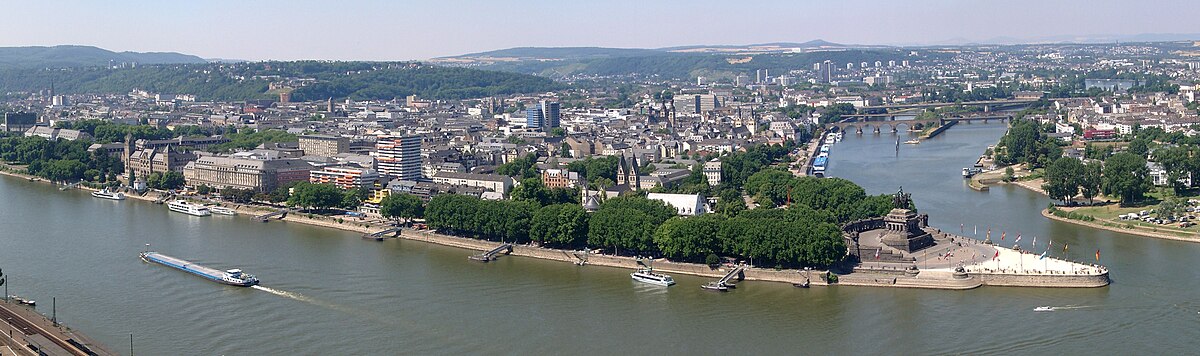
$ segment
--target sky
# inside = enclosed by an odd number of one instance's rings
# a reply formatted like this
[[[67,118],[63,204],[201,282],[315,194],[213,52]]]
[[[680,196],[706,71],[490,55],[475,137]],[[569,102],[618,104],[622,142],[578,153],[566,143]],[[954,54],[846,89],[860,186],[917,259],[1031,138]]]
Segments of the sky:
[[[801,42],[818,39],[839,43],[896,45],[958,43],[1032,42],[1048,38],[1080,38],[1061,36],[1200,33],[1200,6],[1193,0],[1142,1],[1078,0],[850,0],[790,1],[628,0],[492,1],[444,0],[418,1],[390,0],[4,0],[5,21],[0,21],[0,46],[91,45],[115,51],[178,52],[213,58],[256,60],[330,59],[335,60],[416,60],[515,47],[554,47],[579,46],[650,48],[702,44],[746,44],[772,42]]]

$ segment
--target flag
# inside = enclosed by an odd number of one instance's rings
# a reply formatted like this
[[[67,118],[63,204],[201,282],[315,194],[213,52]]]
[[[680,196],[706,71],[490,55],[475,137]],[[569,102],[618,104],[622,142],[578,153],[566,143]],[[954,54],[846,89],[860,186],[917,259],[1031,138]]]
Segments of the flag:
[[[1069,244],[1064,244],[1064,249],[1063,247],[1064,253],[1065,255],[1068,251]]]
[[[1005,240],[1006,234],[1006,232],[1002,231],[1002,233],[1001,240]]]
[[[999,250],[997,250],[993,258],[993,260],[994,260],[998,259],[999,255]]]
[[[978,231],[978,228],[976,224],[974,227],[974,235],[978,236],[977,235]]]
[[[1037,240],[1035,235],[1032,241],[1032,244],[1033,248],[1036,248],[1036,242]]]
[[[1049,249],[1048,249],[1042,253],[1039,257],[1039,259],[1044,259],[1049,251]]]
[[[881,251],[881,246],[876,252],[874,256],[876,258],[874,259],[879,259]]]
[[[1100,252],[1099,248],[1096,252],[1096,261],[1098,262],[1100,258]]]
[[[1018,234],[1017,238],[1014,241],[1014,243],[1019,243],[1021,239],[1021,234]]]

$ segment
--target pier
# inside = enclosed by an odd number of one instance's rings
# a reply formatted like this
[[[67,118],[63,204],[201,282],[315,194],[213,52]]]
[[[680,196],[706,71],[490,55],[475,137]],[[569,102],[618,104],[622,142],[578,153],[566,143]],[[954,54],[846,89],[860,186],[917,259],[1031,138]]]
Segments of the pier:
[[[715,282],[709,282],[708,284],[702,285],[702,288],[711,290],[724,291],[732,288],[736,288],[736,284],[731,282],[735,277],[739,281],[744,280],[745,276],[744,272],[747,267],[745,264],[739,264],[725,274],[722,278]]]
[[[367,233],[362,236],[363,239],[373,239],[377,241],[382,241],[386,238],[393,238],[397,237],[402,229],[398,227],[394,227],[381,231],[373,233]]]
[[[270,218],[278,217],[278,219],[282,219],[286,217],[288,210],[286,209],[279,209],[279,210],[272,212],[256,216],[255,219],[265,223],[269,221]]]
[[[496,259],[500,253],[510,254],[513,250],[513,244],[509,243],[505,243],[486,252],[479,254],[470,256],[469,259],[482,262],[487,262],[492,261]]]

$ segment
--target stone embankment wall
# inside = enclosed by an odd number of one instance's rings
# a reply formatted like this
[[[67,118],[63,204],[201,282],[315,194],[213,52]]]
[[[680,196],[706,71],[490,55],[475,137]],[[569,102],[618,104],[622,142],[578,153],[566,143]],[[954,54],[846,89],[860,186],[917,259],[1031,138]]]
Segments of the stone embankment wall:
[[[1107,272],[1099,275],[1031,275],[1009,274],[974,274],[984,285],[993,286],[1034,287],[1079,288],[1093,288],[1107,286],[1110,282]]]
[[[497,246],[498,242],[471,239],[440,234],[427,231],[403,230],[401,237],[407,239],[428,242],[442,245],[481,251],[489,250]],[[729,271],[729,267],[711,268],[707,265],[656,260],[653,265],[654,269],[661,272],[685,274],[706,277],[719,278]],[[575,255],[575,251],[544,248],[522,245],[515,245],[512,255],[573,263],[579,260]],[[805,278],[803,273],[797,270],[751,269],[745,270],[745,280],[797,283],[803,282]],[[588,254],[587,264],[601,266],[629,269],[639,268],[635,258],[629,257],[594,254]],[[824,275],[825,271],[811,271],[811,285],[825,285],[825,281],[817,277]]]

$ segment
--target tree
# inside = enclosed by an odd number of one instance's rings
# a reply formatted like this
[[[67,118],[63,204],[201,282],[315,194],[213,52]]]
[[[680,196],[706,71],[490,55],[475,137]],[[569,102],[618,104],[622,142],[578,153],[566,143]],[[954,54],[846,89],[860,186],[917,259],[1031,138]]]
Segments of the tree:
[[[1089,204],[1093,203],[1093,199],[1101,191],[1102,181],[1102,164],[1097,162],[1093,163],[1089,163],[1084,165],[1079,181],[1080,192],[1083,197],[1088,200]]]
[[[535,211],[530,221],[529,235],[531,240],[550,246],[572,248],[585,246],[587,242],[587,237],[589,226],[587,212],[577,204],[556,204],[542,207]]]
[[[207,195],[211,193],[213,189],[210,186],[202,184],[196,187],[197,193],[198,194],[203,195]]]
[[[1084,172],[1084,166],[1079,160],[1067,157],[1061,157],[1045,168],[1044,174],[1045,182],[1041,188],[1053,199],[1061,200],[1065,203],[1067,202],[1078,193],[1081,183],[1081,178]]]
[[[501,165],[496,169],[496,173],[507,176],[514,177],[520,180],[539,177],[539,173],[536,167],[537,159],[537,154],[530,153],[523,157]]]
[[[1123,152],[1112,155],[1104,162],[1103,173],[1103,190],[1105,194],[1120,196],[1122,205],[1127,205],[1141,199],[1143,195],[1150,187],[1145,158],[1129,153]]]
[[[322,210],[340,206],[343,201],[344,197],[342,190],[331,184],[316,184],[305,182],[301,182],[293,187],[293,194],[288,198],[287,203],[291,206]]]
[[[251,189],[240,189],[229,187],[227,187],[220,190],[220,193],[223,198],[232,202],[243,204],[251,202],[255,194],[255,192]]]
[[[720,245],[718,238],[721,226],[725,219],[722,215],[714,214],[707,214],[693,217],[676,217],[668,220],[657,228],[653,237],[654,243],[665,256],[675,261],[700,262],[709,255],[719,251]]]
[[[637,209],[629,207],[603,207],[590,216],[587,243],[592,246],[601,246],[613,248],[616,254],[623,250],[638,252],[650,252],[654,250],[652,236],[655,230],[656,223],[651,215]]]
[[[406,193],[398,193],[389,195],[381,200],[380,207],[380,212],[383,217],[391,219],[408,219],[419,218],[424,215],[424,205],[420,198],[414,195]]]

